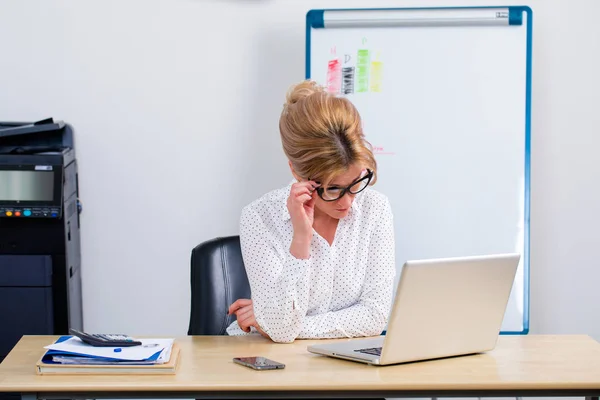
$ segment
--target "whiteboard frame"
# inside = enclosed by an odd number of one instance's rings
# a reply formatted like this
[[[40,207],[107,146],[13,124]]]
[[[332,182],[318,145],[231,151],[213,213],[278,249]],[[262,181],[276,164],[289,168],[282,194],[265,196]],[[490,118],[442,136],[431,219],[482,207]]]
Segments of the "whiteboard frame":
[[[310,9],[306,15],[306,42],[305,79],[311,79],[311,29],[325,29],[324,13],[328,11],[384,11],[421,10],[425,11],[446,10],[474,10],[509,9],[510,18],[517,18],[517,21],[524,12],[527,20],[526,57],[526,88],[524,140],[525,140],[524,203],[524,217],[523,226],[524,232],[523,261],[523,331],[500,331],[500,335],[525,335],[529,333],[530,291],[530,199],[531,179],[530,175],[531,147],[531,92],[532,58],[532,24],[533,10],[527,6],[517,6],[501,5],[499,6],[465,7],[433,7],[401,8],[370,8],[350,9],[346,8],[332,9]],[[344,28],[331,28],[335,30]]]

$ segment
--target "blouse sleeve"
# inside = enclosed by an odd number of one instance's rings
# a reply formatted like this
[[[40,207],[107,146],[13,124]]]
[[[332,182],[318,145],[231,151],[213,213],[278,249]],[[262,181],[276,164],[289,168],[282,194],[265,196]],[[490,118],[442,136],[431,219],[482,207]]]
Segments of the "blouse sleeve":
[[[255,209],[247,207],[243,210],[240,222],[240,240],[243,259],[251,290],[254,312],[257,323],[266,334],[275,342],[293,342],[301,331],[308,308],[308,304],[310,284],[309,280],[311,259],[296,259],[289,251],[290,244],[274,238],[273,233],[266,226],[262,218]]]

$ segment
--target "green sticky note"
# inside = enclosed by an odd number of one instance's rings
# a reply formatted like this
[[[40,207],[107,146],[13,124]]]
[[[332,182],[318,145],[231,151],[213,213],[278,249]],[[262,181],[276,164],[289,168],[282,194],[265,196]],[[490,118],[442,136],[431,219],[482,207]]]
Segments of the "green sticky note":
[[[356,92],[368,92],[369,88],[369,80],[370,54],[369,50],[365,49],[359,49],[358,51],[356,67]]]

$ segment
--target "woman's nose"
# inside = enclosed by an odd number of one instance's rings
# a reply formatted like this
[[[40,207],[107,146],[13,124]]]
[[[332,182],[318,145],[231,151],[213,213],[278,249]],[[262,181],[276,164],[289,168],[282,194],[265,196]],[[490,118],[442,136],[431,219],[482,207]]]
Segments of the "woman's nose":
[[[338,202],[339,207],[342,208],[349,208],[352,203],[354,199],[354,195],[350,193],[346,193]]]

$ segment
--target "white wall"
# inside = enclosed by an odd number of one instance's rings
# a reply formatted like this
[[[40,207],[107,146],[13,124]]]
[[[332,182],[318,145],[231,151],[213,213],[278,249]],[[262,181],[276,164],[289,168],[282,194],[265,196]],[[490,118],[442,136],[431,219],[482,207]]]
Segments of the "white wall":
[[[309,8],[379,6],[449,5],[441,1],[190,0],[0,1],[0,120],[35,120],[51,116],[74,125],[80,170],[84,307],[85,330],[177,335],[186,334],[189,314],[189,255],[193,245],[218,235],[236,234],[240,208],[266,191],[286,183],[290,177],[279,143],[277,121],[287,86],[304,77],[305,13]],[[586,333],[600,339],[599,302],[600,263],[597,250],[600,244],[600,160],[596,157],[600,146],[600,76],[600,27],[594,19],[600,12],[600,3],[592,0],[528,2],[534,10],[531,266],[531,333]],[[485,0],[456,2],[460,5],[496,5],[501,3]]]

